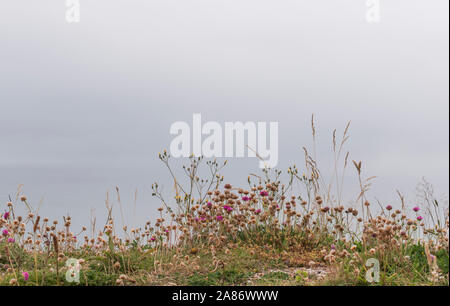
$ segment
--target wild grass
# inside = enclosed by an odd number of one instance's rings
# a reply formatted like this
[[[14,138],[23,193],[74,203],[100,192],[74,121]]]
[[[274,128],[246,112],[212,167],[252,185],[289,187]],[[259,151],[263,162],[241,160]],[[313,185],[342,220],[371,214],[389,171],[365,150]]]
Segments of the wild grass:
[[[418,197],[416,203],[407,203],[400,191],[398,208],[371,200],[367,194],[375,177],[365,175],[362,161],[349,161],[350,154],[344,150],[350,128],[348,123],[340,138],[334,130],[332,145],[334,168],[328,179],[322,175],[315,157],[315,144],[310,155],[308,148],[303,148],[304,158],[303,172],[296,166],[289,167],[286,172],[265,168],[261,174],[250,174],[247,187],[238,188],[226,183],[221,171],[227,164],[192,156],[188,165],[182,168],[185,178],[179,179],[172,168],[170,155],[164,151],[159,157],[173,179],[174,195],[165,195],[157,182],[152,185],[153,196],[161,202],[157,218],[138,228],[118,227],[114,218],[108,195],[106,201],[107,219],[100,229],[95,218],[91,218],[89,233],[86,226],[77,231],[73,230],[70,215],[54,221],[39,215],[39,206],[35,210],[19,186],[16,197],[7,202],[0,219],[0,284],[16,286],[81,285],[448,285],[449,248],[448,244],[449,206],[436,199],[431,185],[424,181],[418,188]],[[352,202],[343,200],[345,172],[353,167],[359,183],[359,191]],[[370,258],[379,261],[379,280],[370,283],[371,267],[366,264]],[[124,215],[118,187],[116,189],[123,225]],[[312,118],[312,136],[315,143],[316,131]],[[209,175],[203,179],[204,168]]]

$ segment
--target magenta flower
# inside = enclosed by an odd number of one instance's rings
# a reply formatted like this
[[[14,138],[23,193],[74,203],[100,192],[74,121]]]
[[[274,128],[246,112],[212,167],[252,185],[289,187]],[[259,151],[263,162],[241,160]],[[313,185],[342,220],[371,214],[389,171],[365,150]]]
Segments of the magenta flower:
[[[8,242],[10,243],[14,243],[15,241],[15,239],[13,238],[8,238]]]
[[[3,219],[8,219],[10,215],[10,213],[9,212],[5,212],[3,217],[5,218]]]
[[[28,281],[29,277],[29,273],[27,272],[22,272],[22,274],[24,278],[25,281]]]
[[[4,236],[8,236],[9,234],[8,230],[4,229],[2,232],[2,233]]]
[[[386,208],[388,211],[392,210],[393,207],[391,205],[387,205]]]
[[[268,196],[268,192],[266,191],[261,191],[260,194],[262,196]]]
[[[157,239],[155,237],[150,237],[152,238],[149,240],[154,241]]]
[[[223,220],[223,216],[219,215],[216,217],[217,221],[222,221]]]
[[[230,206],[226,205],[224,205],[223,209],[224,207],[224,211],[225,210],[228,212],[230,212],[234,209]]]
[[[422,216],[418,216],[417,219],[418,221],[422,221],[423,219],[423,217]]]
[[[246,202],[250,200],[251,199],[247,196],[243,196],[245,197],[242,197],[242,200]]]
[[[261,209],[256,209],[258,210],[255,210],[256,215],[257,214],[261,213]]]
[[[210,202],[208,202],[207,205],[207,207],[212,207],[212,203]]]
[[[421,209],[417,206],[412,209],[416,212],[417,212]]]

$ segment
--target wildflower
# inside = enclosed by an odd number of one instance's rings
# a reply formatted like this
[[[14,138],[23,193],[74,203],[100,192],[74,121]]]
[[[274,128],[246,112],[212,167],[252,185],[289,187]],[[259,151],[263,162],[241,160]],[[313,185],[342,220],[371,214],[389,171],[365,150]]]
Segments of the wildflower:
[[[210,202],[208,202],[207,205],[207,207],[212,207],[212,203]]]
[[[154,241],[157,239],[155,237],[150,237],[152,238],[149,240]]]
[[[335,250],[336,248],[334,244],[332,244],[331,247],[331,249]]]
[[[10,213],[9,212],[5,212],[3,217],[5,218],[3,219],[8,219],[10,215]]]
[[[29,277],[29,273],[27,272],[23,272],[22,274],[24,278],[25,281],[28,281]]]
[[[229,212],[230,212],[234,209],[233,208],[227,205],[226,205],[222,208],[225,208],[223,209]]]
[[[10,243],[14,243],[15,241],[15,239],[13,238],[8,238],[8,242]]]
[[[4,236],[8,236],[9,234],[8,230],[4,229],[2,232],[2,233]]]
[[[261,213],[261,209],[256,209],[255,212],[257,214]]]
[[[268,192],[263,190],[263,191],[260,192],[260,195],[264,197],[264,196],[268,196]]]
[[[321,212],[325,213],[329,211],[331,209],[328,207],[323,207],[322,209],[321,207]]]
[[[423,217],[422,216],[418,216],[417,219],[419,221],[423,220]]]
[[[413,211],[417,212],[421,209],[417,206],[413,208]]]
[[[391,205],[387,205],[386,208],[388,211],[392,210],[393,207]]]
[[[217,221],[222,221],[223,220],[223,216],[219,215],[216,217]]]
[[[247,196],[243,196],[245,197],[242,197],[242,200],[246,202],[250,200],[251,199]]]

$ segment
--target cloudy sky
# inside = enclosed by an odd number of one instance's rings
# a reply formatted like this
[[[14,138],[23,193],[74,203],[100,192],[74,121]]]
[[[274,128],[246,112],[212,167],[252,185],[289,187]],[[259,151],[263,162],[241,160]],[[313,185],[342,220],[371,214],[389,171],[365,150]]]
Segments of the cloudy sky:
[[[348,120],[352,122],[348,147],[351,159],[362,160],[365,174],[378,176],[370,195],[396,206],[395,190],[400,189],[413,201],[415,185],[424,177],[434,185],[438,196],[448,194],[449,173],[448,0],[381,0],[380,23],[373,24],[366,22],[366,1],[341,0],[81,0],[80,23],[67,23],[65,19],[65,2],[58,0],[16,0],[0,2],[0,201],[7,203],[9,195],[14,196],[19,183],[35,207],[42,200],[41,214],[54,217],[69,213],[82,223],[86,221],[92,208],[100,218],[104,213],[105,192],[119,185],[125,207],[127,222],[144,222],[160,204],[151,197],[150,185],[159,180],[168,194],[172,188],[168,174],[157,157],[158,152],[171,145],[170,124],[180,120],[191,123],[193,113],[201,113],[205,121],[279,121],[279,169],[285,169],[293,163],[303,168],[302,146],[311,146],[310,116],[315,113],[318,135],[317,153],[325,175],[332,166],[331,133],[335,127],[341,134]],[[245,184],[248,173],[258,171],[257,160],[247,159],[230,159],[230,165],[224,172],[228,182]],[[356,184],[354,169],[349,169],[347,182],[350,201]],[[132,199],[137,188],[138,198],[135,211]]]

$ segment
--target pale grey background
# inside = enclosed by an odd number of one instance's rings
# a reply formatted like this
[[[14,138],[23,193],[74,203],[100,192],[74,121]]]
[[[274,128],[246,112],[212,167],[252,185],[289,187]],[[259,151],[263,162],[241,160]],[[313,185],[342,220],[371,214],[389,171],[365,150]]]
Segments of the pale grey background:
[[[202,113],[204,120],[229,121],[278,121],[280,128],[279,168],[284,169],[291,164],[303,165],[301,146],[311,144],[309,121],[311,113],[316,113],[319,137],[318,154],[326,169],[331,165],[330,144],[332,128],[338,128],[341,133],[347,120],[352,120],[350,147],[352,159],[363,160],[366,174],[379,176],[370,194],[396,205],[395,188],[401,189],[412,201],[416,184],[424,176],[434,184],[439,195],[448,193],[449,174],[448,109],[448,0],[381,0],[381,24],[367,24],[365,1],[341,0],[81,0],[81,23],[66,24],[64,0],[0,0],[0,202],[5,203],[20,183],[25,184],[24,190],[35,206],[43,196],[42,214],[55,217],[68,212],[80,223],[87,223],[90,208],[95,208],[97,216],[104,215],[104,193],[120,185],[128,222],[139,223],[151,217],[158,204],[150,195],[150,184],[156,180],[161,181],[168,193],[173,187],[157,157],[158,152],[170,146],[169,125],[178,120],[191,121],[193,111]],[[232,160],[225,173],[230,182],[244,185],[248,173],[257,171],[257,160]],[[351,168],[347,182],[349,200],[355,193],[355,175]],[[131,212],[133,193],[137,187],[139,194],[135,215]]]

